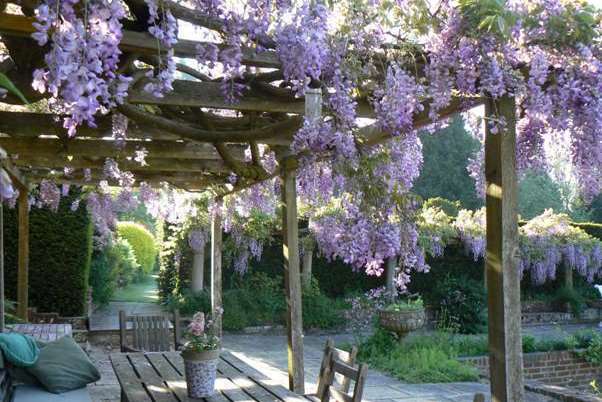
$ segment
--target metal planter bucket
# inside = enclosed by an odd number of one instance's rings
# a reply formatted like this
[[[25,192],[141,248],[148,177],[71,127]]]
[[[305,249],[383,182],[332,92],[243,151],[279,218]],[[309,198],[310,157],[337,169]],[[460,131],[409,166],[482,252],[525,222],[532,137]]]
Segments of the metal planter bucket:
[[[185,366],[185,372],[188,394],[189,398],[205,398],[213,395],[216,377],[217,368],[220,350],[210,350],[212,351],[194,352],[187,351],[182,353]]]

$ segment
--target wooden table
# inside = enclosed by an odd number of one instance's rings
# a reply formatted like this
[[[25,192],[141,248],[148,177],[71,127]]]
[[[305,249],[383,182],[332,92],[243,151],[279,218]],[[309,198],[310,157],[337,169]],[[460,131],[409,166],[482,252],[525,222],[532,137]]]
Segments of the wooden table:
[[[14,324],[10,330],[12,332],[16,332],[32,336],[33,337],[42,341],[53,341],[65,336],[72,336],[72,324]]]
[[[188,397],[184,373],[184,364],[183,360],[178,352],[154,352],[150,353],[116,353],[109,356],[122,390],[121,396],[122,402],[175,402],[200,401]],[[218,366],[218,374],[215,386],[216,392],[212,397],[204,399],[207,402],[308,402],[308,400],[275,383],[228,352],[222,352]]]

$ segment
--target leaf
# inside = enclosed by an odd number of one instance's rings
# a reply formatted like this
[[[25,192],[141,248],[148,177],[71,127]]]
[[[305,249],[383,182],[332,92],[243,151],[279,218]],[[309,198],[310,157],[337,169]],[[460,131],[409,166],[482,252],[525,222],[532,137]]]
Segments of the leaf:
[[[26,104],[30,104],[29,103],[25,97],[21,92],[4,73],[0,73],[0,86],[4,88],[17,97]]]

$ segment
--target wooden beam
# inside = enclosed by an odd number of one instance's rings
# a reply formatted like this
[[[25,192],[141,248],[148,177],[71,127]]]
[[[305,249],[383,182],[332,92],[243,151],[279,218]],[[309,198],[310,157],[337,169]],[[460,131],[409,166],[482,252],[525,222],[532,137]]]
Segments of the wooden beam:
[[[143,148],[147,150],[149,158],[163,158],[213,160],[222,160],[213,145],[207,143],[167,141],[163,140],[143,141],[126,141],[122,147],[117,147],[115,141],[109,140],[80,139],[76,138],[67,140],[46,138],[12,138],[0,137],[0,146],[7,150],[10,154],[22,156],[28,155],[45,156],[71,155],[81,157],[100,157],[121,158],[133,156],[135,151]],[[230,154],[240,160],[244,160],[245,146],[233,144],[226,145]]]
[[[237,103],[227,102],[221,89],[221,83],[215,82],[204,82],[175,80],[173,84],[174,90],[158,98],[144,91],[131,92],[127,100],[133,104],[172,105],[194,107],[201,107],[232,110],[285,113],[302,115],[305,111],[305,103],[303,98],[296,98],[292,92],[287,96],[278,96],[256,90],[247,90]],[[357,113],[358,117],[374,117],[373,108],[365,101],[358,101]]]
[[[148,165],[142,166],[137,162],[119,159],[119,167],[123,170],[142,172],[189,172],[208,173],[229,174],[230,170],[224,165],[222,161],[210,160],[190,160],[171,158],[147,158],[146,160]],[[35,156],[25,155],[13,160],[16,166],[23,167],[57,169],[61,170],[66,166],[77,169],[91,168],[92,169],[103,169],[105,163],[104,159],[98,159],[75,157],[71,159],[59,156]]]
[[[29,254],[29,208],[28,193],[27,189],[19,188],[20,193],[18,199],[18,263],[17,286],[17,316],[24,320],[28,320],[28,303],[29,299],[28,294]]]
[[[523,393],[520,287],[517,205],[516,142],[516,129],[515,100],[509,97],[503,97],[498,100],[489,99],[485,102],[487,119],[485,145],[486,203],[486,258],[488,301],[489,359],[492,402],[523,402]],[[505,127],[497,134],[491,133],[490,122],[500,121],[504,120]]]
[[[120,44],[120,48],[124,51],[144,55],[156,56],[158,51],[156,38],[145,32],[126,31],[123,34]],[[0,33],[2,34],[23,37],[28,37],[37,30],[31,25],[35,22],[35,18],[14,14],[0,13]],[[274,51],[263,51],[259,52],[251,48],[243,47],[242,52],[242,63],[250,66],[272,68],[279,68],[281,64],[277,55]],[[208,42],[179,39],[177,44],[174,45],[174,51],[176,56],[184,58],[195,58],[198,53],[196,49],[197,45],[208,45]],[[219,45],[222,49],[225,45]]]
[[[212,213],[211,230],[211,302],[213,318],[215,321],[216,331],[220,337],[222,333],[222,318],[223,308],[222,295],[223,291],[222,286],[222,249],[223,245],[222,236],[222,226],[221,207],[223,202],[221,198],[216,198],[217,207],[221,211]]]
[[[304,366],[303,343],[302,308],[302,293],[299,260],[299,240],[297,214],[296,185],[296,169],[286,168],[286,164],[281,174],[282,219],[283,241],[284,273],[285,278],[287,313],[286,319],[287,325],[289,387],[294,393],[304,394]]]

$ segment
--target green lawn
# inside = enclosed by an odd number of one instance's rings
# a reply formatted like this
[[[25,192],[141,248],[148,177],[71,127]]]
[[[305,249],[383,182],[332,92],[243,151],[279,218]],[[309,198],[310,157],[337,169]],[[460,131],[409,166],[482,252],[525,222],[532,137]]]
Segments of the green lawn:
[[[156,280],[158,275],[152,275],[139,282],[133,283],[124,288],[118,289],[115,293],[111,301],[124,302],[156,303],[158,300],[158,292]]]

